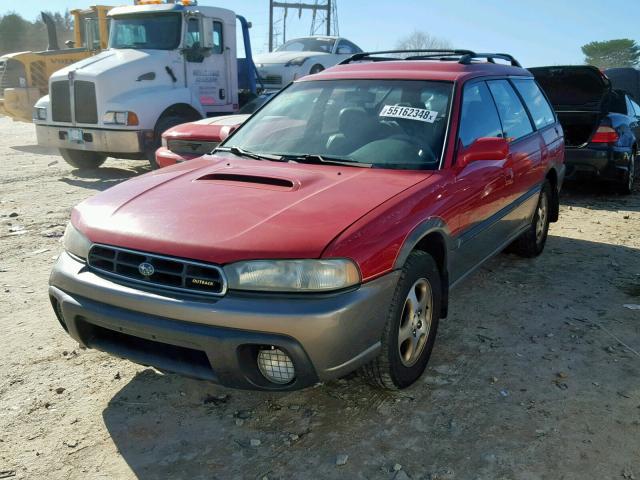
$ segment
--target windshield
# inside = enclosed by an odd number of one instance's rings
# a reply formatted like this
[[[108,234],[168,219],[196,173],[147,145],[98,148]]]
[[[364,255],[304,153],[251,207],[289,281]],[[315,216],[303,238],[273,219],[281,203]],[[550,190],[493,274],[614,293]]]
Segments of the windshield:
[[[252,114],[262,106],[268,100],[274,95],[272,94],[263,94],[252,100],[243,106],[238,112],[240,114]]]
[[[119,49],[138,49],[175,50],[180,45],[182,18],[180,14],[169,13],[167,14],[145,14],[121,16],[112,18],[110,27],[109,47]]]
[[[235,147],[258,154],[298,157],[305,155],[318,155],[328,159],[339,159],[371,165],[380,168],[419,169],[437,169],[441,157],[448,118],[452,87],[451,82],[386,80],[320,80],[295,83],[274,98],[244,124],[222,147]]]
[[[333,51],[333,47],[335,43],[335,39],[321,38],[301,38],[288,41],[276,49],[276,51],[299,52],[305,51],[331,53]]]

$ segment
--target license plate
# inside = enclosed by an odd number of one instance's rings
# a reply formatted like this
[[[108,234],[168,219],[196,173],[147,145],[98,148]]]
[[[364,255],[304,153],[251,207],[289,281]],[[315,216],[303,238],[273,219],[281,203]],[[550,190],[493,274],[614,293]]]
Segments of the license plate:
[[[75,143],[84,143],[83,136],[83,132],[81,129],[77,129],[73,128],[74,129],[69,129],[68,132],[69,141]]]

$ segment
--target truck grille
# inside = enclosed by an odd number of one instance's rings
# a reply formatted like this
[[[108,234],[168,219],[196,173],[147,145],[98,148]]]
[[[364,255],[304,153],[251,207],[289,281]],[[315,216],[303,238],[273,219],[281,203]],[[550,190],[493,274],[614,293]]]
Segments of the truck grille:
[[[88,265],[95,271],[125,280],[163,289],[186,292],[193,294],[216,296],[225,295],[227,286],[223,271],[219,266],[152,254],[103,245],[93,245],[88,256]]]
[[[75,121],[79,123],[92,124],[98,124],[98,119],[95,86],[93,82],[82,81],[78,80],[73,83],[74,91]]]
[[[60,81],[52,82],[50,94],[52,117],[53,121],[58,122],[71,122],[71,109],[70,100],[69,83],[66,79],[65,81]]]

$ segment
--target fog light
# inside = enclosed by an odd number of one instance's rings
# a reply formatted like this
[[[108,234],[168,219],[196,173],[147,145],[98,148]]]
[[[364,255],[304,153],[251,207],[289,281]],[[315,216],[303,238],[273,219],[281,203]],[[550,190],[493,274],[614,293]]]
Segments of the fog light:
[[[295,371],[293,363],[290,357],[281,350],[272,346],[264,348],[259,351],[257,360],[259,369],[263,376],[273,383],[282,384],[290,383],[295,377]]]

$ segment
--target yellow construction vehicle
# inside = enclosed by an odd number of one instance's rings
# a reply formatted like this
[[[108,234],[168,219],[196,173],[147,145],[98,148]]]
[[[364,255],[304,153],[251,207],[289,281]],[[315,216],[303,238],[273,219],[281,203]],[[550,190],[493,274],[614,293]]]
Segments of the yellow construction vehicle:
[[[49,16],[43,13],[42,17],[47,28],[49,45],[46,51],[10,53],[0,57],[0,113],[21,121],[32,121],[32,109],[37,100],[48,93],[48,79],[57,70],[95,54],[106,48],[108,43],[108,25],[107,12],[113,7],[105,6],[93,6],[87,9],[78,9],[70,12],[74,19],[74,41],[66,41],[67,48],[61,49],[58,45],[55,24]]]

